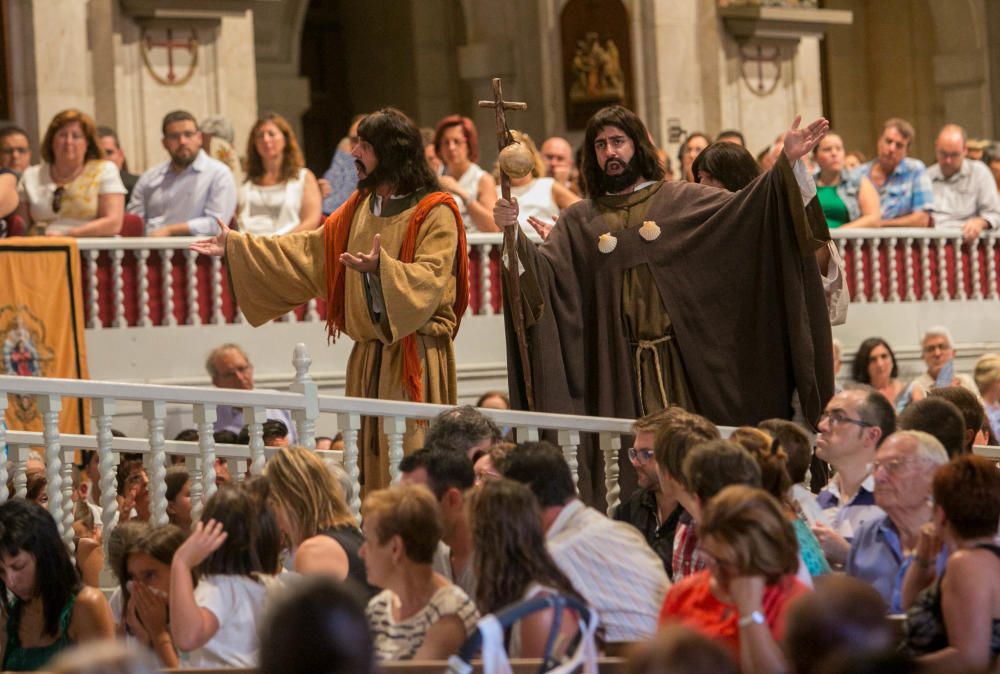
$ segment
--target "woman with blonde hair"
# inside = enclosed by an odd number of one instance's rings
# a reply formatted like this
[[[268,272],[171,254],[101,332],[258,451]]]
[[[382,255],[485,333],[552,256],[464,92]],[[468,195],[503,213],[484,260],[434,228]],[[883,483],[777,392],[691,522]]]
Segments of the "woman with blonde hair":
[[[88,237],[115,236],[121,231],[124,213],[126,189],[115,164],[104,159],[97,139],[95,123],[91,117],[75,108],[58,112],[49,124],[40,148],[42,163],[24,170],[18,185],[20,203],[18,214],[24,219],[29,235]]]
[[[523,231],[530,232],[533,228],[544,240],[554,225],[561,211],[580,200],[580,197],[553,178],[546,176],[546,165],[534,142],[528,134],[517,131],[511,131],[513,140],[526,148],[532,156],[533,166],[530,173],[523,178],[510,178],[510,195],[517,199],[519,207],[518,221]],[[499,164],[493,173],[499,184]],[[498,184],[497,191],[497,199],[502,196]]]
[[[994,353],[987,353],[980,357],[975,366],[974,373],[975,382],[980,392],[992,435],[994,440],[1000,437],[1000,354]]]
[[[287,121],[277,113],[270,113],[257,120],[250,133],[247,148],[247,179],[240,188],[238,217],[241,229],[248,233],[279,235],[297,231],[313,230],[320,225],[322,217],[322,199],[317,178],[307,169],[295,135]]]
[[[320,458],[311,451],[298,445],[280,450],[266,465],[264,471],[268,492],[268,499],[292,555],[293,570],[305,574],[327,574],[341,580],[352,578],[369,597],[375,594],[375,589],[367,583],[364,564],[358,554],[364,539],[337,483]]]

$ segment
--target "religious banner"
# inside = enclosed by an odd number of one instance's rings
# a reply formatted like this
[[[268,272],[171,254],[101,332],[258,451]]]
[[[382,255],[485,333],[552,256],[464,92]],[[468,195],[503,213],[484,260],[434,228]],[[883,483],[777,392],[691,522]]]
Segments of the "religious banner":
[[[143,61],[150,75],[159,83],[166,86],[181,86],[187,83],[194,74],[198,64],[199,46],[197,34],[194,29],[156,28],[144,28],[140,45]]]
[[[0,372],[5,375],[88,379],[79,257],[75,240],[58,238],[14,238],[0,241]],[[7,427],[14,430],[43,431],[41,415],[33,396],[10,396],[6,415]],[[81,399],[63,397],[59,423],[60,433],[86,433],[89,420],[89,402]]]

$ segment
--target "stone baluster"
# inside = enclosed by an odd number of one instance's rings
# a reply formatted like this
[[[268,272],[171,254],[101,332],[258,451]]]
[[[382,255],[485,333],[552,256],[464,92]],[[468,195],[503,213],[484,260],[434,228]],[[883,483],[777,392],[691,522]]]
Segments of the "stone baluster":
[[[237,483],[241,483],[245,481],[247,469],[247,460],[243,459],[237,459],[233,462],[235,470],[235,475],[233,476]]]
[[[59,419],[62,403],[60,395],[39,395],[36,399],[39,410],[42,414],[43,436],[45,448],[46,476],[47,480],[48,510],[56,521],[61,537],[72,558],[75,553],[73,542],[74,532],[71,524],[67,529],[63,517],[62,466]]]
[[[872,296],[871,301],[874,303],[881,303],[885,301],[882,294],[881,265],[880,251],[881,245],[881,239],[878,237],[873,237],[869,242],[871,283],[872,291]]]
[[[971,299],[976,300],[982,300],[984,296],[980,275],[981,271],[981,266],[979,256],[980,250],[980,246],[986,247],[986,242],[981,238],[968,245],[970,261],[971,290],[972,289]]]
[[[186,262],[186,282],[188,309],[187,324],[196,326],[202,324],[199,308],[199,294],[197,272],[197,252],[190,250],[184,251]]]
[[[317,300],[314,298],[309,300],[306,306],[305,321],[308,322],[318,322],[320,319]]]
[[[905,293],[905,300],[908,302],[916,301],[916,286],[914,276],[913,257],[913,253],[915,245],[915,240],[909,237],[905,237],[902,244],[904,255]]]
[[[360,497],[361,490],[360,481],[358,438],[358,432],[361,426],[361,416],[356,413],[339,413],[338,418],[338,426],[344,442],[344,467],[350,478],[353,487],[351,499],[349,504],[352,512],[356,518],[360,519],[361,502]]]
[[[202,459],[200,455],[187,455],[185,458],[186,465],[189,473],[191,509],[191,514],[192,522],[199,521],[203,510],[205,501],[202,468]],[[200,443],[200,433],[199,435],[199,445]]]
[[[14,446],[16,462],[14,481],[15,497],[23,499],[27,497],[27,465],[31,452],[30,447],[18,445]]]
[[[539,430],[535,427],[518,426],[514,427],[517,443],[525,442],[537,442],[539,439]]]
[[[895,237],[891,237],[888,242],[887,247],[887,257],[888,271],[889,289],[888,298],[890,302],[899,302],[900,296],[898,285],[899,280],[898,275],[897,255],[898,239]],[[906,245],[902,246],[904,253],[906,250]]]
[[[484,315],[491,315],[494,313],[492,303],[491,254],[493,248],[492,244],[484,244],[479,246],[480,258],[480,301],[479,314]]]
[[[102,527],[104,534],[103,539],[107,545],[110,533],[117,524],[119,518],[117,496],[116,468],[112,458],[112,445],[113,441],[112,422],[116,404],[114,399],[106,398],[97,398],[92,400],[91,405],[97,443],[96,457],[99,472],[100,504],[102,511]],[[110,557],[106,551],[106,560]]]
[[[214,256],[210,258],[211,270],[210,274],[211,284],[212,317],[211,322],[216,325],[222,325],[226,323],[223,310],[222,263],[221,258]]]
[[[149,249],[142,249],[134,251],[136,258],[136,289],[138,316],[137,325],[147,327],[151,325],[149,302],[150,302],[149,290],[148,267],[148,261],[150,253]]]
[[[304,343],[298,343],[295,347],[292,362],[296,373],[293,382],[289,387],[290,391],[302,394],[304,398],[305,408],[292,410],[292,415],[296,425],[299,444],[310,449],[315,449],[315,424],[319,414],[318,387],[309,374],[309,368],[311,364],[311,358]]]
[[[398,484],[401,476],[399,467],[404,455],[404,436],[406,429],[406,419],[403,417],[394,416],[383,418],[382,421],[383,429],[387,437],[388,445],[389,470],[391,482],[394,485]]]
[[[150,451],[148,462],[151,516],[151,523],[155,525],[163,525],[169,523],[167,511],[166,486],[166,453],[165,438],[166,402],[159,400],[142,402],[143,415],[147,422]]]
[[[74,448],[62,448],[62,465],[61,470],[63,503],[62,516],[63,527],[72,531],[75,518],[75,504],[73,500],[73,471],[76,452]]]
[[[88,299],[89,315],[87,323],[87,328],[98,330],[103,327],[100,315],[98,277],[98,258],[101,251],[92,249],[85,252],[88,293]]]
[[[935,243],[937,247],[939,289],[938,300],[947,301],[951,299],[948,280],[949,280],[947,269],[947,248],[945,239],[937,239]]]
[[[990,236],[983,239],[986,251],[988,288],[986,298],[993,300],[998,299],[998,289],[997,264],[995,255],[996,251],[997,238],[994,236]]]
[[[124,293],[123,268],[124,250],[120,249],[114,249],[111,253],[112,291],[113,305],[114,311],[113,326],[120,328],[127,327],[124,302],[125,298]]]
[[[163,315],[161,320],[163,325],[172,326],[178,325],[174,312],[174,301],[173,278],[172,274],[173,268],[173,259],[175,251],[172,249],[161,249],[159,253],[161,261],[162,279],[161,277],[162,289],[162,297]]]
[[[216,473],[215,469],[216,455],[214,436],[214,427],[217,417],[217,408],[216,404],[200,403],[193,406],[194,421],[198,430],[199,444],[201,483],[199,491],[201,497],[198,501],[197,514],[199,518],[204,505],[216,490]],[[192,506],[195,504],[194,493],[192,493]],[[192,474],[192,487],[194,487],[194,478]],[[194,513],[194,508],[192,518],[196,519]]]
[[[249,446],[251,457],[251,475],[262,475],[266,461],[263,438],[263,424],[266,419],[266,408],[259,406],[244,407],[244,420],[248,426],[249,440]]]
[[[599,436],[601,449],[604,456],[607,513],[610,518],[620,502],[619,467],[619,456],[621,448],[621,437],[618,433],[608,432],[601,432]]]
[[[963,242],[963,237],[959,236],[952,239],[952,252],[954,260],[955,280],[954,289],[955,299],[961,301],[967,299],[967,295],[964,281],[966,273],[966,263],[962,254]],[[970,255],[974,253],[974,248],[970,245]]]
[[[930,244],[928,238],[920,238],[920,264],[922,281],[923,286],[920,301],[928,301],[933,299],[932,292],[931,276],[930,257]]]
[[[573,478],[574,485],[578,484],[578,460],[577,455],[580,442],[580,433],[576,430],[568,430],[564,429],[558,431],[558,441]]]
[[[6,442],[6,425],[4,422],[8,400],[8,395],[0,393],[0,447],[3,451],[3,456],[0,456],[0,504],[4,503],[8,498],[8,491],[6,487],[9,478],[7,466],[9,460],[13,460],[8,446]]]
[[[855,303],[862,304],[867,303],[868,300],[865,289],[864,268],[864,260],[865,248],[863,239],[853,239],[852,244],[854,252],[854,265],[856,288],[854,299]]]

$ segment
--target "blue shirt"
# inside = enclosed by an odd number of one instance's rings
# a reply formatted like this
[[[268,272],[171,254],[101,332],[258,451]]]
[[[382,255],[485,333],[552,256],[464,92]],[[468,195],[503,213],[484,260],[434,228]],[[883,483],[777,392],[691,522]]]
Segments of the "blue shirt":
[[[198,236],[212,235],[218,232],[216,217],[228,224],[233,217],[236,207],[236,185],[231,171],[225,164],[208,156],[204,150],[200,150],[194,161],[180,173],[173,173],[170,160],[145,172],[136,183],[127,210],[144,218],[146,235],[166,225],[188,222],[191,235]]]
[[[881,187],[876,186],[880,197],[881,215],[884,220],[905,216],[918,211],[928,211],[932,209],[934,200],[932,185],[923,161],[905,156],[896,168]],[[857,172],[871,179],[871,172],[875,159],[858,167]]]
[[[817,497],[817,502],[829,521],[831,528],[847,540],[851,541],[863,524],[867,521],[881,517],[886,513],[875,504],[874,489],[874,478],[870,473],[861,484],[857,492],[849,502],[843,503],[836,478],[832,479]]]
[[[358,178],[354,158],[348,153],[338,149],[334,153],[330,166],[322,177],[330,184],[331,192],[323,201],[323,213],[327,215],[333,213],[339,206],[343,204],[357,187]]]

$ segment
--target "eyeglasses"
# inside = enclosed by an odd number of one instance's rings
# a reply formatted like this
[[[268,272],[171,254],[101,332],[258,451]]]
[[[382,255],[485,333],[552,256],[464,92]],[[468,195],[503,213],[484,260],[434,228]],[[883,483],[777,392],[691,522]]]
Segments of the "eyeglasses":
[[[923,347],[923,353],[932,353],[936,351],[942,351],[942,352],[951,350],[952,347],[948,344],[929,344]]]
[[[873,475],[880,468],[884,469],[889,474],[897,474],[902,471],[905,466],[921,459],[921,457],[905,457],[888,460],[883,462],[877,461],[870,463]]]
[[[28,147],[8,147],[6,148],[0,148],[0,154],[7,156],[11,156],[15,154],[28,154],[30,151]]]
[[[827,419],[831,428],[843,424],[852,424],[861,427],[870,427],[874,424],[858,419],[851,418],[839,410],[831,412],[825,412],[820,416],[818,424]]]
[[[61,208],[66,187],[60,186],[54,190],[52,198],[51,206],[53,213],[58,213]]]
[[[650,449],[639,449],[631,446],[627,451],[629,460],[636,463],[644,463],[650,460],[654,455],[654,450]]]

